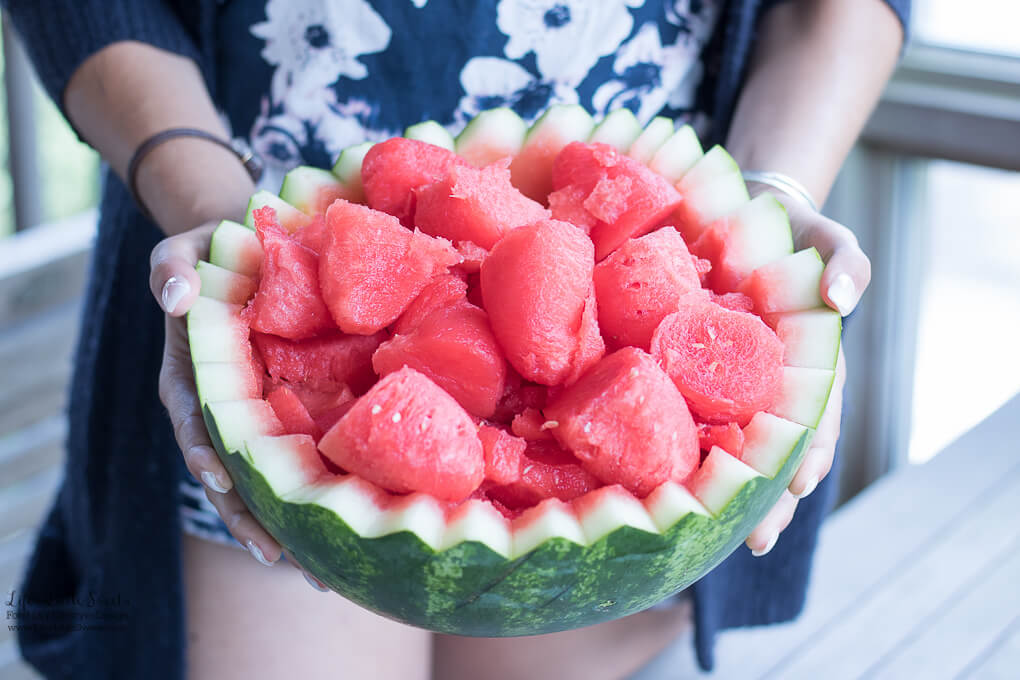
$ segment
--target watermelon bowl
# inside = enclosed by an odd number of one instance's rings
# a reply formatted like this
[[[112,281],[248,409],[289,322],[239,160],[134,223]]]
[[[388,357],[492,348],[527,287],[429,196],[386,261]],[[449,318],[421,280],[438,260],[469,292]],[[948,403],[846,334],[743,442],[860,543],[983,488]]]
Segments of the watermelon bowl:
[[[301,167],[287,175],[279,196],[263,191],[253,195],[244,225],[225,220],[212,235],[209,260],[198,264],[202,293],[186,319],[197,389],[213,444],[254,516],[309,573],[349,600],[391,619],[442,633],[491,637],[532,635],[578,628],[636,613],[686,588],[737,549],[791,482],[828,401],[840,340],[841,320],[818,296],[823,263],[813,248],[795,253],[786,212],[768,193],[750,200],[736,164],[720,146],[704,152],[692,130],[658,118],[642,129],[628,110],[614,111],[597,124],[580,106],[552,107],[530,127],[508,108],[485,111],[455,138],[434,121],[411,126],[402,138],[347,148],[331,171]]]

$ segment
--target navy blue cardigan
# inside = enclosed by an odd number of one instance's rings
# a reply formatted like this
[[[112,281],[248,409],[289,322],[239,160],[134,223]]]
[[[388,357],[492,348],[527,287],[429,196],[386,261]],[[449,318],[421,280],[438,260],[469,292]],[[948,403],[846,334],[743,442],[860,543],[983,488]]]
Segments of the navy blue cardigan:
[[[163,339],[162,318],[148,291],[148,252],[162,236],[155,226],[141,216],[121,182],[108,173],[102,197],[100,222],[71,390],[66,479],[41,532],[23,586],[15,595],[23,621],[46,621],[46,626],[27,626],[18,634],[23,655],[49,678],[138,678],[176,680],[185,676],[185,636],[174,454],[177,450],[167,416],[157,397],[157,377]],[[218,0],[3,0],[50,94],[59,102],[71,74],[89,55],[118,40],[142,41],[196,60],[216,98],[214,22]],[[771,554],[756,560],[743,547],[694,586],[697,658],[705,669],[712,667],[715,632],[730,627],[767,624],[793,619],[802,608],[818,528],[829,506],[834,486],[831,477],[800,505],[795,519]],[[720,138],[725,134],[742,81],[760,13],[777,0],[730,0],[724,27],[706,55],[711,89],[705,102]],[[886,0],[906,26],[910,0]]]

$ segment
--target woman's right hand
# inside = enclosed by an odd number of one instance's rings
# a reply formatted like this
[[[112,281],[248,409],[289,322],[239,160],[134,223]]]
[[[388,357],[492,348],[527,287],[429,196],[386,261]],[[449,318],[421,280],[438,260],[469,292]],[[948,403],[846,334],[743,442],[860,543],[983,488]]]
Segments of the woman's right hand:
[[[279,560],[281,547],[254,518],[233,486],[230,476],[220,461],[207,432],[195,386],[186,326],[184,316],[199,296],[200,280],[194,265],[207,255],[211,236],[216,224],[207,223],[189,231],[162,240],[153,250],[150,257],[150,289],[157,302],[166,314],[164,354],[159,379],[160,399],[168,411],[176,439],[190,473],[204,485],[206,495],[223,520],[232,536],[260,562],[268,566]]]

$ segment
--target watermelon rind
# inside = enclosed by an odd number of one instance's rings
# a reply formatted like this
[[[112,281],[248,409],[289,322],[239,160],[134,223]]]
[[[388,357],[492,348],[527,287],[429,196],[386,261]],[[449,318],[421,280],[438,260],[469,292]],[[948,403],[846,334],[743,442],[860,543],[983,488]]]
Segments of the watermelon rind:
[[[280,197],[266,190],[260,190],[251,197],[246,211],[245,224],[250,228],[255,228],[254,211],[267,206],[275,210],[278,223],[290,232],[296,231],[300,226],[304,226],[310,219],[307,215]]]
[[[280,191],[279,198],[288,203],[301,212],[308,214],[316,213],[316,199],[324,192],[328,192],[332,195],[346,195],[346,187],[332,172],[311,166],[300,166],[291,170],[285,175]]]
[[[455,151],[470,162],[477,166],[484,166],[499,159],[516,155],[523,145],[529,127],[520,116],[510,108],[501,107],[484,111],[470,121],[455,139]]]
[[[726,246],[727,260],[729,264],[741,278],[751,274],[755,269],[775,261],[794,252],[793,238],[787,212],[780,202],[770,193],[763,193],[740,206],[733,214],[728,217],[729,227]]]
[[[699,228],[693,232],[684,233],[685,238],[692,240],[698,236],[702,230],[717,219],[730,215],[751,199],[736,161],[719,145],[713,147],[688,170],[677,184],[677,190],[684,196],[686,209],[699,217]]]
[[[406,138],[421,141],[453,151],[455,147],[455,142],[453,137],[445,128],[435,121],[429,120],[409,126],[404,132],[403,136]]]
[[[749,281],[754,286],[756,281],[766,283],[769,290],[767,305],[762,307],[760,311],[766,314],[801,311],[826,307],[820,293],[822,275],[825,267],[824,262],[816,249],[812,247],[798,251],[755,269]]]
[[[209,262],[201,261],[197,263],[196,270],[200,278],[200,291],[203,296],[232,304],[244,304],[256,291],[256,281],[250,276],[242,275]]]
[[[758,268],[785,280],[803,283],[792,296],[803,309],[780,310],[766,320],[775,325],[783,318],[805,348],[792,352],[783,371],[783,396],[770,413],[757,413],[745,429],[745,447],[740,459],[715,446],[701,467],[713,474],[694,475],[682,485],[668,481],[642,501],[618,487],[601,488],[567,504],[551,498],[510,522],[483,500],[471,500],[452,510],[422,493],[398,498],[357,477],[310,472],[308,438],[287,434],[267,401],[250,398],[250,351],[240,305],[206,296],[224,295],[213,286],[204,290],[187,318],[199,399],[212,441],[238,492],[259,522],[315,577],[345,597],[384,616],[433,631],[470,636],[521,636],[568,630],[626,616],[657,603],[695,582],[735,550],[780,498],[801,463],[829,397],[839,344],[839,319],[826,312],[817,293],[817,253],[783,255]],[[732,215],[749,201],[735,162],[718,147],[705,154],[689,126],[672,133],[670,120],[657,119],[627,145],[648,144],[637,152],[690,190],[704,188],[699,217]],[[581,106],[556,106],[545,113],[527,133],[513,121],[504,132],[493,122],[466,127],[453,148],[507,144],[524,150],[588,139],[594,122]],[[226,222],[214,233],[210,259],[220,268],[251,277],[252,260],[261,255],[251,230]],[[370,142],[345,150],[332,171],[346,187],[360,182],[360,165]],[[777,215],[763,198],[753,209],[768,213],[767,242],[784,244]],[[255,195],[252,206],[271,205],[298,210],[274,195]],[[486,121],[513,120],[504,113],[491,112]],[[808,280],[815,281],[814,296],[807,295]],[[541,159],[548,147],[531,157]]]
[[[642,131],[642,127],[631,110],[626,108],[612,110],[602,121],[595,126],[588,141],[594,143],[602,143],[612,146],[622,153],[626,153]]]
[[[767,321],[776,331],[784,345],[784,364],[788,366],[810,368],[829,368],[836,364],[842,330],[842,318],[839,312],[826,307],[797,312],[779,313],[769,316]]]
[[[347,187],[348,193],[351,197],[350,200],[354,202],[364,202],[364,192],[361,175],[361,169],[364,158],[370,148],[374,146],[374,142],[364,142],[346,148],[341,152],[332,169],[332,173]]]
[[[627,155],[641,163],[647,165],[660,147],[674,134],[674,120],[659,115],[651,121],[637,137],[626,151]]]
[[[212,233],[209,250],[209,262],[224,269],[248,276],[257,276],[261,266],[262,248],[257,236],[252,229],[244,225],[228,220],[223,220]]]
[[[688,171],[703,157],[704,153],[702,146],[693,128],[689,125],[683,125],[662,143],[648,163],[648,167],[672,183],[679,182]]]

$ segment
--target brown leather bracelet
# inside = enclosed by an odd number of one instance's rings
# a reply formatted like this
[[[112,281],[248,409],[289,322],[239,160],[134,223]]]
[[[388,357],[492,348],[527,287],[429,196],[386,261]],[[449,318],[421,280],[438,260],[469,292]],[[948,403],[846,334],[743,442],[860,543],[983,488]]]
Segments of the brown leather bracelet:
[[[160,145],[176,138],[187,137],[202,139],[216,144],[230,151],[241,161],[253,182],[257,183],[261,177],[264,166],[259,157],[242,142],[225,140],[203,130],[191,128],[171,128],[157,133],[142,142],[131,157],[127,170],[128,188],[140,211],[146,218],[153,219],[151,214],[140,197],[137,187],[137,174],[141,163],[150,152]]]

